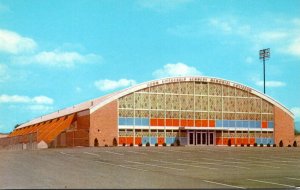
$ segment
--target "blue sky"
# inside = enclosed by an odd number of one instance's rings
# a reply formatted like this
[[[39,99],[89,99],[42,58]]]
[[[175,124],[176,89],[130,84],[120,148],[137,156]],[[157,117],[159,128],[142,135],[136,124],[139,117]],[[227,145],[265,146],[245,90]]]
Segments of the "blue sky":
[[[221,1],[217,0],[107,0],[37,1],[10,1],[0,0],[0,132],[10,132],[16,124],[25,122],[35,117],[86,101],[132,85],[157,78],[170,76],[197,75],[211,76],[236,81],[263,92],[262,80],[263,78],[262,63],[258,58],[258,50],[265,48],[271,48],[271,57],[266,66],[267,94],[293,111],[298,122],[300,118],[300,76],[300,0],[262,0],[258,1],[234,0]]]

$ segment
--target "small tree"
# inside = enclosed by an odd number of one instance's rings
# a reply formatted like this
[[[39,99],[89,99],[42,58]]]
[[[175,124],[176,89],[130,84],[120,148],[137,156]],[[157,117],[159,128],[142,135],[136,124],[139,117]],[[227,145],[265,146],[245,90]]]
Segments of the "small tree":
[[[99,146],[99,143],[97,138],[95,138],[94,141],[94,146],[97,147]]]
[[[244,144],[242,142],[241,147],[244,147]]]
[[[164,141],[163,146],[166,146],[166,143]]]
[[[158,145],[158,143],[155,143],[156,148]]]
[[[260,143],[260,147],[263,147],[263,145],[264,144]]]
[[[113,146],[117,146],[118,144],[116,137],[115,139],[114,137],[113,142]]]
[[[293,147],[297,147],[297,142],[295,141],[294,140]]]
[[[175,142],[176,144],[176,146],[180,146],[180,141],[178,137]]]
[[[247,147],[250,147],[250,144],[248,142]]]
[[[140,148],[142,145],[142,143],[139,143]]]
[[[231,146],[231,139],[229,139],[227,144],[229,145],[227,146]]]
[[[276,144],[274,142],[273,147],[276,147]]]
[[[121,145],[126,146],[126,144],[124,143]]]
[[[150,143],[148,142],[147,141],[146,146],[150,146]]]
[[[269,144],[268,142],[267,147],[270,147],[270,143]]]
[[[133,145],[133,143],[130,143],[131,148]]]
[[[281,140],[279,144],[279,147],[283,147],[283,141]]]
[[[257,147],[257,143],[254,143],[254,147]]]

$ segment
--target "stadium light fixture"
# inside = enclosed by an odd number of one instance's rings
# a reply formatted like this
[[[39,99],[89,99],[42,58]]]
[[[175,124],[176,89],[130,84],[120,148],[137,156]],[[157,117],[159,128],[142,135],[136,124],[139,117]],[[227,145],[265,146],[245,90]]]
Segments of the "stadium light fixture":
[[[269,59],[270,57],[270,48],[266,48],[268,49],[263,49],[259,51],[259,59],[262,60],[263,60],[263,67],[264,83],[264,95],[265,93],[265,61]]]

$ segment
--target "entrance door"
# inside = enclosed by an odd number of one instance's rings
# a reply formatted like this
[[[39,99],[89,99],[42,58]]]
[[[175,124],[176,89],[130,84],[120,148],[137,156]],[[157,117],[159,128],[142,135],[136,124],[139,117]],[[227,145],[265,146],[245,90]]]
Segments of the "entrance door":
[[[188,138],[189,136],[189,145],[194,145],[195,144],[194,139],[194,131],[187,133],[189,134]]]
[[[201,145],[207,145],[207,132],[201,132]]]
[[[208,132],[208,140],[207,145],[214,145],[214,132]]]

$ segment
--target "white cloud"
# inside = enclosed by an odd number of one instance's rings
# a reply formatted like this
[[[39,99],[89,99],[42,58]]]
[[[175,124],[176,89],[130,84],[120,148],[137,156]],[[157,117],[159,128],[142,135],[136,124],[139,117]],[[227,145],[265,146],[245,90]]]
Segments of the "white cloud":
[[[253,63],[253,58],[248,56],[248,57],[245,58],[245,62],[249,64]]]
[[[158,12],[166,12],[177,9],[177,8],[181,7],[186,4],[192,2],[192,0],[137,0],[137,3],[140,7],[145,8]]]
[[[295,116],[296,119],[300,119],[300,107],[295,107],[291,109],[291,112],[293,112]]]
[[[45,113],[52,111],[54,108],[52,106],[40,105],[30,105],[26,107],[27,109],[34,112]]]
[[[34,50],[37,46],[36,42],[32,39],[30,38],[24,37],[15,32],[2,29],[0,29],[0,52],[10,53],[12,54],[16,54],[24,52],[30,52]]]
[[[0,103],[24,103],[43,104],[53,104],[54,100],[48,97],[44,96],[38,96],[31,98],[27,96],[13,95],[9,95],[4,94],[0,95]]]
[[[232,32],[233,28],[232,29],[232,24],[226,21],[219,20],[219,19],[214,18],[209,20],[209,24],[218,29],[224,32],[228,33]]]
[[[82,92],[82,88],[77,86],[75,89],[75,90],[77,93]]]
[[[53,104],[54,101],[52,101],[54,100],[46,96],[37,96],[33,98],[32,97],[32,102],[39,104]]]
[[[56,51],[44,51],[39,53],[32,56],[20,56],[15,58],[13,62],[24,64],[37,64],[56,67],[63,67],[68,68],[72,67],[76,64],[88,63],[95,62],[101,60],[101,57],[95,54],[89,54],[83,55],[79,53],[74,51],[70,52],[63,52],[55,50]]]
[[[285,52],[292,55],[296,56],[300,56],[300,36],[299,38],[295,40],[290,44],[288,46],[286,51]]]
[[[195,68],[179,62],[179,63],[172,64],[168,64],[164,65],[162,69],[159,69],[153,72],[153,76],[156,78],[160,78],[178,76],[187,76],[202,75],[202,73]]]
[[[289,35],[285,32],[281,31],[264,31],[266,32],[261,32],[258,36],[258,40],[260,41],[267,42],[271,42],[280,41],[286,38]]]
[[[279,81],[266,81],[265,86],[268,87],[282,87],[286,86],[286,83]],[[257,81],[254,83],[258,86],[262,87],[264,84],[264,82],[262,81]]]
[[[8,67],[6,65],[2,64],[0,64],[0,83],[6,81],[9,77],[8,71]]]
[[[121,79],[117,81],[106,79],[102,80],[99,80],[94,82],[94,85],[101,91],[105,91],[112,90],[123,87],[122,88],[135,85],[136,83],[136,81],[135,80],[127,79]]]

